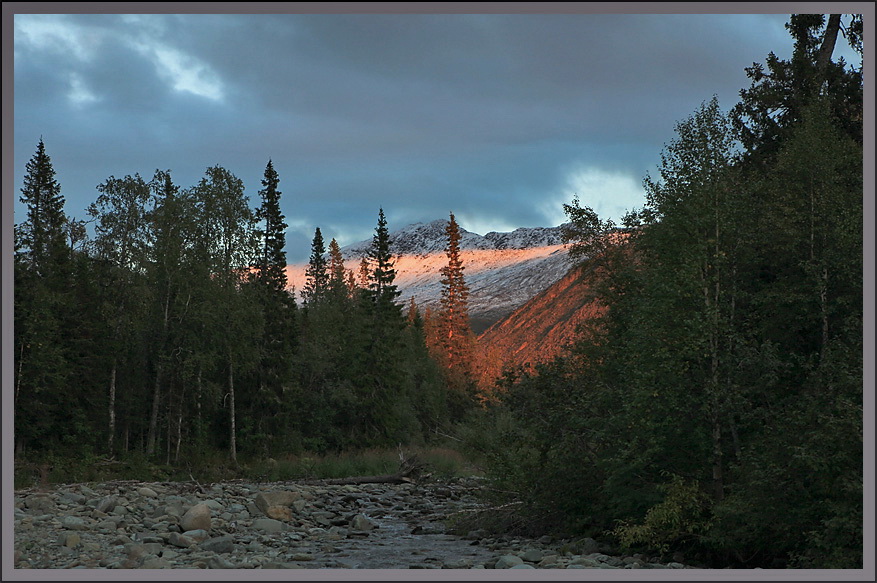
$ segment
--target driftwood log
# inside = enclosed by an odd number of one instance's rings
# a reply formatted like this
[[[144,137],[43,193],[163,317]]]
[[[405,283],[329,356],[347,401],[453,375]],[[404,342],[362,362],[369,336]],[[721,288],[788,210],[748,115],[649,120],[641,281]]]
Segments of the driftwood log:
[[[328,485],[351,485],[371,483],[388,483],[392,484],[411,483],[416,482],[419,478],[423,477],[424,464],[418,460],[416,455],[409,458],[402,459],[399,471],[393,474],[389,474],[331,479],[313,480],[316,482]]]

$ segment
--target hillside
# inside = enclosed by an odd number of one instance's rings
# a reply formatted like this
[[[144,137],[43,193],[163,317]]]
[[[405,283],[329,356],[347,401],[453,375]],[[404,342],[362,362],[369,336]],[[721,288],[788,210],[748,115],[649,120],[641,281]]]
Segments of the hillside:
[[[585,272],[577,267],[570,270],[566,275],[507,316],[496,322],[479,336],[478,343],[482,353],[483,376],[488,382],[500,375],[505,367],[521,365],[529,366],[550,361],[561,353],[564,347],[576,338],[578,325],[601,314],[603,309],[595,300],[586,281]]]

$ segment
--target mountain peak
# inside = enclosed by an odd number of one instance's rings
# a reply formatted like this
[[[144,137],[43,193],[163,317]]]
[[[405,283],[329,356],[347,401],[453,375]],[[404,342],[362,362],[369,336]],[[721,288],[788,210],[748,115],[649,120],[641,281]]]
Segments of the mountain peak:
[[[519,228],[509,233],[491,232],[484,236],[459,228],[461,237],[460,244],[461,250],[489,250],[522,249],[559,245],[563,243],[561,230],[563,226],[553,227]],[[448,219],[438,219],[426,223],[417,222],[390,232],[391,252],[395,255],[407,255],[424,256],[436,253],[443,253],[447,244],[447,236],[445,232],[448,223]],[[357,258],[364,255],[371,244],[371,239],[346,246],[341,250],[346,258]]]

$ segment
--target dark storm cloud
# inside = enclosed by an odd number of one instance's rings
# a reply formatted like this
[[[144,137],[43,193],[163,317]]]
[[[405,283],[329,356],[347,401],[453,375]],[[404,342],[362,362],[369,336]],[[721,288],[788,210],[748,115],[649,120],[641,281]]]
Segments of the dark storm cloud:
[[[663,144],[673,138],[673,126],[715,93],[727,110],[748,83],[743,69],[774,51],[782,57],[792,49],[780,15],[110,15],[16,16],[15,59],[15,134],[16,190],[25,164],[42,134],[67,197],[68,213],[78,217],[95,196],[94,186],[110,176],[170,169],[181,187],[195,184],[209,165],[221,164],[244,180],[253,207],[257,204],[261,176],[269,157],[280,174],[290,260],[305,259],[315,226],[343,244],[371,236],[381,205],[395,228],[456,213],[465,228],[498,229],[555,224],[563,220],[561,204],[576,194],[600,211],[614,214],[642,203],[638,183],[657,162]]]

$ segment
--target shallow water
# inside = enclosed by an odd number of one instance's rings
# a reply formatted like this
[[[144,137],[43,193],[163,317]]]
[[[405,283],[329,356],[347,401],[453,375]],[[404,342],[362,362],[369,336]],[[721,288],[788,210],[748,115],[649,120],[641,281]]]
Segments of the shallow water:
[[[411,526],[397,516],[388,513],[368,518],[378,526],[365,537],[343,539],[332,544],[338,552],[331,554],[338,567],[358,569],[395,569],[451,567],[466,568],[479,563],[483,563],[495,556],[494,552],[463,538],[443,533],[441,523],[419,523],[425,533],[413,534]]]

